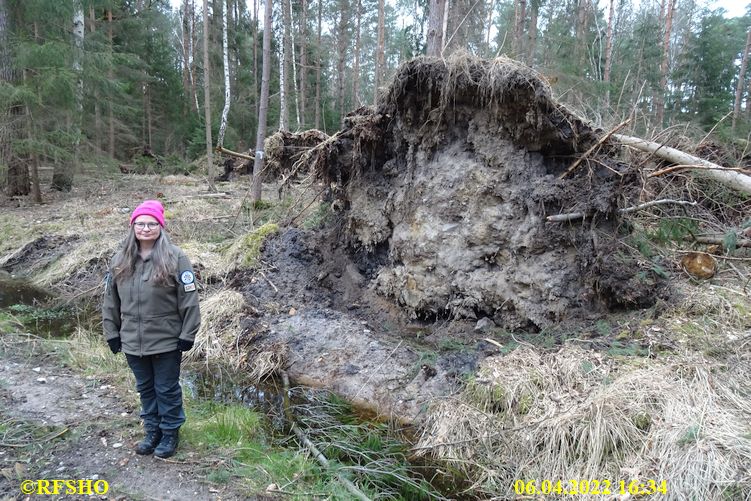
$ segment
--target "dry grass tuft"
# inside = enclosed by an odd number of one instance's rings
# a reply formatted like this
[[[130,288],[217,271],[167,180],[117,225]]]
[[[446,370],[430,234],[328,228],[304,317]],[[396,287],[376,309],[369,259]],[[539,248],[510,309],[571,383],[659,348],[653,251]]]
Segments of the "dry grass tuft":
[[[606,479],[613,481],[637,479],[667,480],[669,499],[738,499],[737,494],[751,492],[751,477],[746,466],[751,463],[751,403],[748,399],[748,358],[733,361],[734,372],[699,356],[635,362],[604,361],[598,354],[567,345],[556,353],[541,354],[523,347],[508,355],[488,358],[460,402],[445,400],[432,408],[417,450],[448,461],[474,479],[476,489],[487,494],[513,497],[513,482],[518,479]],[[739,367],[744,376],[739,383]]]
[[[283,343],[274,343],[253,355],[250,355],[247,366],[251,369],[247,376],[251,384],[257,384],[276,374],[287,366],[289,355],[289,349],[287,345]]]
[[[218,366],[227,367],[236,370],[243,364],[245,355],[239,343],[242,332],[240,322],[246,307],[243,295],[236,291],[226,289],[218,292],[201,301],[201,312],[202,320],[201,327],[196,337],[194,348],[186,354],[186,360],[194,362],[201,361],[209,368]]]

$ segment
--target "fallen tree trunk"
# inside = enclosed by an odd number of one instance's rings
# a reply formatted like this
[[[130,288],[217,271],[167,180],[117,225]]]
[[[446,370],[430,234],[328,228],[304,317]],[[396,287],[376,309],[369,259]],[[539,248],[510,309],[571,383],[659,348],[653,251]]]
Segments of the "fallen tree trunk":
[[[657,156],[673,163],[687,165],[696,165],[701,171],[703,175],[744,193],[751,194],[751,177],[740,173],[734,170],[730,170],[721,166],[670,147],[665,146],[657,143],[634,137],[617,134],[613,134],[612,137],[623,144]]]

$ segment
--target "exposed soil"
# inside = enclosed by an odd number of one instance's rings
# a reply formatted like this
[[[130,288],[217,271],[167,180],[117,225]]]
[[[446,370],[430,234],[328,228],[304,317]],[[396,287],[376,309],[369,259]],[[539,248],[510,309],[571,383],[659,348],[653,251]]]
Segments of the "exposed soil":
[[[364,109],[348,117],[345,128],[314,151],[321,176],[335,185],[335,196],[343,210],[341,231],[331,231],[332,243],[345,249],[369,275],[366,285],[395,300],[413,319],[492,317],[497,324],[509,329],[547,328],[594,310],[606,311],[612,307],[643,307],[654,303],[659,279],[647,270],[641,270],[635,257],[618,242],[618,205],[638,188],[636,176],[606,146],[569,173],[575,157],[597,143],[601,133],[554,101],[545,82],[527,67],[503,58],[487,61],[460,55],[446,61],[420,57],[402,66],[377,111]],[[546,221],[546,216],[577,212],[585,216],[562,223]]]

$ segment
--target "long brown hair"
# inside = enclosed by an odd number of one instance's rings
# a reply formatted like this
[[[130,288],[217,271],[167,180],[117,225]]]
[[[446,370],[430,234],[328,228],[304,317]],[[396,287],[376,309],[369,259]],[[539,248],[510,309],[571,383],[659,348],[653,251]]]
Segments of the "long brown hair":
[[[150,257],[153,264],[153,273],[150,278],[157,284],[163,286],[174,286],[174,275],[177,270],[177,256],[167,234],[162,227],[160,235],[155,242]],[[113,274],[116,281],[131,277],[135,270],[135,264],[139,254],[139,246],[132,224],[119,252],[115,256],[113,264]]]

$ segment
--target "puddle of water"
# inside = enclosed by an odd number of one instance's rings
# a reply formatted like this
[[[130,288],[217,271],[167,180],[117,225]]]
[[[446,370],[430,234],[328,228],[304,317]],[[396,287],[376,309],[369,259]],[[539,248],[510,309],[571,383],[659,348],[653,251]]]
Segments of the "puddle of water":
[[[404,451],[403,459],[409,476],[417,483],[426,482],[431,485],[434,492],[449,499],[466,500],[477,499],[462,493],[470,485],[460,474],[450,471],[424,457],[415,457],[409,454],[410,443],[414,441],[415,429],[400,427],[395,431],[369,409],[361,409],[346,403],[326,390],[295,385],[286,396],[282,383],[273,379],[256,386],[240,386],[211,376],[184,371],[182,380],[183,387],[194,397],[211,399],[230,404],[242,403],[265,415],[275,432],[287,436],[290,432],[285,413],[285,396],[289,401],[289,406],[299,423],[314,442],[320,441],[325,449],[327,431],[320,434],[316,427],[361,427],[361,432],[345,432],[341,439],[346,441],[373,434],[378,435],[380,440]],[[368,431],[363,436],[363,429]],[[349,442],[356,446],[360,444]]]
[[[29,284],[27,281],[13,277],[6,273],[0,272],[0,308],[5,308],[13,305],[20,304],[29,305],[40,304],[50,299],[51,295],[42,289]]]
[[[25,280],[13,277],[5,273],[0,272],[0,311],[6,311],[22,324],[29,331],[38,336],[45,337],[64,337],[73,333],[77,325],[91,315],[87,312],[73,307],[59,306],[49,306],[54,296],[46,291],[29,283]]]

